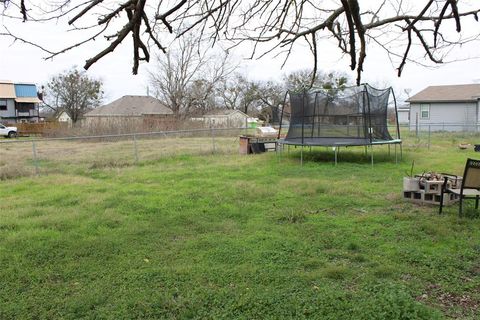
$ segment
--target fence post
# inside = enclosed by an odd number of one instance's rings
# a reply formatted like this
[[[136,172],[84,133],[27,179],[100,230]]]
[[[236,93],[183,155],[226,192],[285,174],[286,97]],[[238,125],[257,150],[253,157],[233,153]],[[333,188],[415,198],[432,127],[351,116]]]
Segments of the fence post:
[[[134,151],[134,156],[135,164],[138,164],[139,159],[138,156],[138,150],[137,143],[136,134],[133,134]]]
[[[428,144],[427,149],[430,149],[431,139],[431,125],[429,125],[428,128]]]
[[[416,125],[415,130],[416,128],[415,132],[415,136],[418,138],[419,125],[418,120],[419,120],[418,113],[416,113]]]
[[[212,143],[212,152],[214,155],[216,151],[215,140],[215,135],[213,127],[211,127],[211,131]]]
[[[32,146],[33,160],[35,168],[35,175],[39,176],[39,169],[38,165],[37,156],[35,140],[32,140]]]

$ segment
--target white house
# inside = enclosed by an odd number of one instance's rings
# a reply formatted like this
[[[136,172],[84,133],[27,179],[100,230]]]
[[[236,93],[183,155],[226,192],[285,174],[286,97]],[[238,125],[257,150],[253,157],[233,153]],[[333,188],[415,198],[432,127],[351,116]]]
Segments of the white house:
[[[480,121],[479,115],[480,97],[480,84],[465,84],[463,85],[452,85],[430,86],[416,94],[407,100],[410,104],[410,130],[453,131],[476,131]]]
[[[401,125],[409,124],[410,118],[410,106],[400,106],[397,110],[398,119],[398,123]]]
[[[215,127],[220,128],[218,127],[229,128],[234,128],[247,127],[250,117],[246,114],[239,110],[225,109],[219,109],[215,111],[204,115],[203,118],[204,123],[209,127]]]
[[[72,120],[71,118],[66,111],[60,111],[62,112],[57,115],[57,120],[58,122],[67,123],[70,125],[72,124]]]

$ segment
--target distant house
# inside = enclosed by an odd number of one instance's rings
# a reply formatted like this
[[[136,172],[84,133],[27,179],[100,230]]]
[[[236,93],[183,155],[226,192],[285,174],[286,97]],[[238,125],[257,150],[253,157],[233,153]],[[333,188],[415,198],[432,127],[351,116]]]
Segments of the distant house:
[[[61,109],[55,111],[50,109],[46,110],[40,110],[39,117],[40,117],[40,121],[55,122],[66,123],[70,125],[72,124],[72,120],[71,118],[65,110]]]
[[[56,115],[56,119],[58,122],[72,124],[72,120],[71,118],[66,111],[61,111]]]
[[[428,130],[437,131],[441,130],[450,131],[471,131],[476,130],[479,123],[480,89],[480,84],[467,84],[463,85],[452,85],[430,86],[416,94],[407,100],[410,104],[410,130]]]
[[[404,124],[409,124],[410,118],[410,106],[406,105],[404,106],[402,106],[398,107],[397,111],[398,119],[398,123],[401,124],[406,125]]]
[[[173,125],[174,119],[173,112],[157,99],[149,96],[140,96],[126,95],[110,103],[97,108],[90,111],[84,115],[84,123],[86,126],[107,127],[115,127],[124,128],[128,127],[132,130],[137,131],[141,129],[167,129]]]
[[[8,123],[37,122],[39,121],[39,115],[38,104],[42,101],[38,98],[36,85],[28,83],[15,83],[8,81],[0,81],[0,121]]]
[[[204,115],[201,119],[207,127],[224,128],[234,128],[247,127],[250,117],[246,114],[239,110],[225,109],[219,109]]]

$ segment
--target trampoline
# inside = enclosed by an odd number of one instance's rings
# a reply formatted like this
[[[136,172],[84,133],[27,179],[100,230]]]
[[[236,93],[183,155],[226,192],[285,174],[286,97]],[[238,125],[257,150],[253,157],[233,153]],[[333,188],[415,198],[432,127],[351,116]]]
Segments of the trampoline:
[[[373,145],[395,145],[395,156],[396,160],[396,144],[400,145],[400,153],[402,153],[396,103],[393,88],[377,89],[367,84],[363,84],[359,86],[337,89],[326,89],[297,92],[288,92],[291,108],[290,122],[287,135],[280,140],[281,126],[278,135],[280,145],[302,146],[302,163],[303,161],[303,146],[318,146],[333,147],[335,151],[335,163],[337,163],[338,147],[364,146],[370,148],[371,160],[373,165]],[[387,114],[388,106],[392,101],[395,111],[395,129],[393,136],[389,131]],[[283,123],[283,110],[279,122]]]

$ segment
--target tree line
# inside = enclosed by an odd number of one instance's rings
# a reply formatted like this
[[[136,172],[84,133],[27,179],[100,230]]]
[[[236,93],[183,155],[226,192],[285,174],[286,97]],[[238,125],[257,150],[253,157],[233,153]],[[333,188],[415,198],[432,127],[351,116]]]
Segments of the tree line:
[[[327,72],[316,71],[315,82],[311,84],[312,70],[299,70],[285,74],[281,79],[264,81],[252,79],[241,73],[241,65],[231,59],[229,55],[224,52],[217,53],[202,47],[198,39],[188,38],[183,38],[178,45],[167,52],[165,57],[158,57],[156,65],[149,71],[149,84],[154,96],[170,109],[178,120],[183,120],[193,117],[197,117],[219,109],[236,109],[270,123],[273,117],[283,107],[286,91],[298,91],[313,87],[330,89],[352,85],[353,81],[348,75],[333,71]],[[103,96],[103,84],[100,80],[90,77],[87,72],[73,68],[60,74],[53,76],[47,85],[44,95],[44,108],[55,112],[64,111],[68,114],[74,123],[81,119],[83,114],[101,105]]]

